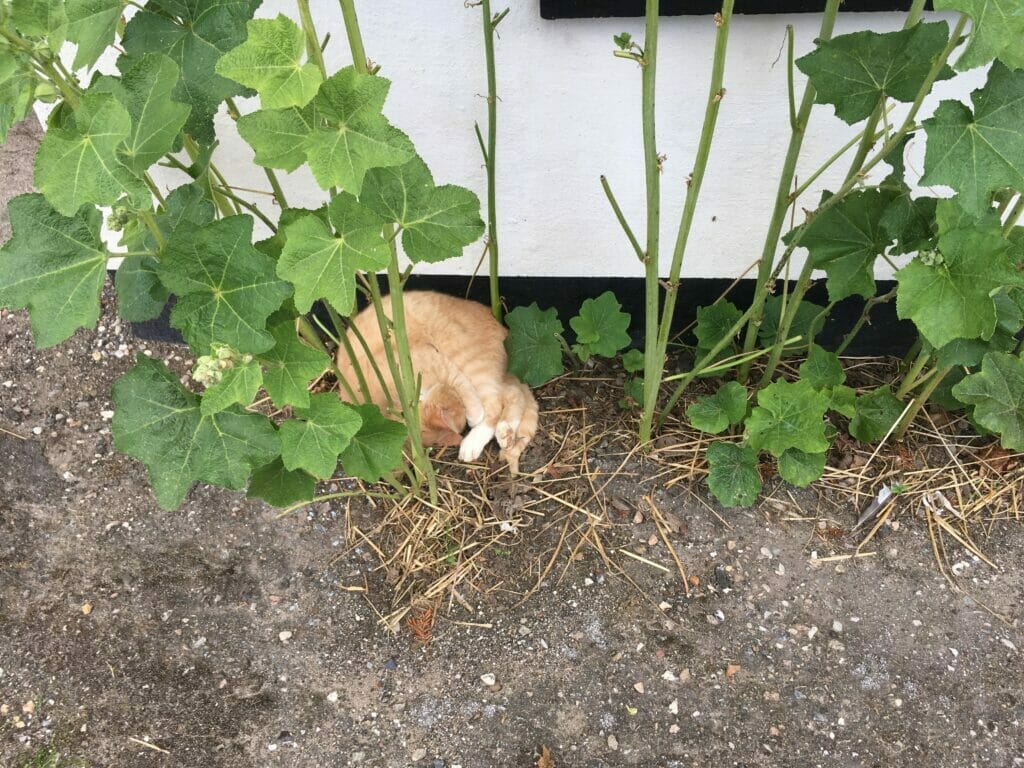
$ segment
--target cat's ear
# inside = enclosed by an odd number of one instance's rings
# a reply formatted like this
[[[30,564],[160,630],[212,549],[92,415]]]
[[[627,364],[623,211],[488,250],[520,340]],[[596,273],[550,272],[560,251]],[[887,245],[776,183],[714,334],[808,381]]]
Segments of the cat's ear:
[[[460,424],[451,409],[443,407],[439,409],[440,413],[440,418],[443,422],[445,426],[461,440],[461,431],[465,424]],[[447,444],[454,445],[459,443],[447,443]]]

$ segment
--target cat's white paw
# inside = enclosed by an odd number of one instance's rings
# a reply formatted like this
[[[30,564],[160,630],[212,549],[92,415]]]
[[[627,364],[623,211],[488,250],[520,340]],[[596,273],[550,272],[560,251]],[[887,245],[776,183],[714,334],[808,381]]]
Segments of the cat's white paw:
[[[471,429],[462,440],[459,451],[459,457],[460,461],[467,462],[477,461],[486,446],[494,436],[494,430],[485,424],[479,424]]]

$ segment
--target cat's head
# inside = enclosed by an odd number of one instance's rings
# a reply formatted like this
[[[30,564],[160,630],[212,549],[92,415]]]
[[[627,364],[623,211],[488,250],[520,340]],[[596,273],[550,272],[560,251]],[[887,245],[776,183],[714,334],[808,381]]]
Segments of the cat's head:
[[[447,384],[434,387],[423,396],[421,404],[421,434],[425,445],[442,446],[457,446],[461,444],[462,433],[466,426],[466,416],[465,407],[456,390]]]

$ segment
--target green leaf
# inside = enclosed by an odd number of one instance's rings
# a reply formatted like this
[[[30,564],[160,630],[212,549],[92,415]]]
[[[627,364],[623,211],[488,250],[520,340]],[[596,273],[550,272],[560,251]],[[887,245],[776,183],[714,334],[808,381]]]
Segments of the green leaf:
[[[1024,325],[1024,314],[1020,305],[1021,292],[1002,290],[992,296],[996,309],[997,322],[995,331],[988,340],[976,339],[955,339],[936,351],[937,366],[944,368],[950,366],[963,366],[974,367],[980,364],[986,353],[996,351],[1010,352],[1015,349],[1017,342],[1015,335]]]
[[[283,508],[300,502],[313,500],[317,480],[302,470],[293,471],[287,470],[279,457],[269,464],[254,471],[247,494],[248,498],[259,498],[276,507]]]
[[[788,449],[778,459],[778,471],[783,480],[798,487],[806,487],[819,478],[823,473],[826,461],[826,453],[808,453],[795,449]]]
[[[184,221],[177,227],[158,265],[158,275],[165,286],[179,297],[171,316],[171,325],[181,330],[187,342],[196,350],[207,350],[216,341],[244,353],[261,353],[273,346],[273,339],[265,329],[267,319],[291,293],[290,285],[276,278],[274,261],[251,246],[253,221],[249,215],[229,217],[204,226],[196,226]]]
[[[644,401],[644,381],[643,377],[637,376],[628,379],[624,382],[623,389],[624,399],[620,401],[620,406],[625,407],[641,406]]]
[[[215,69],[217,73],[258,91],[263,109],[272,109],[306,105],[317,93],[323,78],[318,66],[313,63],[302,64],[305,50],[305,36],[299,27],[282,13],[274,19],[255,19],[247,23],[248,37],[244,43],[225,54],[217,63]]]
[[[26,37],[46,38],[49,49],[54,53],[58,52],[66,37],[68,21],[64,0],[12,0],[10,7],[10,17],[18,31]]]
[[[805,299],[800,302],[790,329],[788,337],[800,336],[802,340],[796,347],[787,347],[783,353],[783,357],[796,354],[798,348],[812,342],[823,326],[825,318],[822,312],[824,308]],[[758,339],[764,345],[770,345],[774,343],[779,328],[782,311],[782,296],[768,296],[765,302],[763,319],[758,331]]]
[[[595,299],[591,298],[584,301],[578,315],[570,319],[570,325],[576,333],[577,341],[586,353],[580,359],[594,355],[613,357],[631,341],[628,331],[630,315],[621,311],[621,306],[612,291],[607,291]]]
[[[856,294],[866,298],[875,295],[874,264],[876,257],[885,251],[892,239],[879,221],[895,197],[892,191],[871,188],[852,192],[831,208],[814,215],[804,227],[799,245],[808,249],[813,265],[827,272],[827,284],[830,301],[837,301]],[[782,240],[789,245],[801,229],[791,230]]]
[[[835,105],[836,115],[850,125],[865,119],[874,111],[883,96],[907,103],[914,101],[933,64],[946,45],[949,35],[948,25],[943,22],[919,23],[907,29],[882,34],[866,31],[838,36],[820,44],[817,50],[797,60],[797,67],[808,76],[817,93],[817,102]],[[953,76],[952,69],[944,66],[936,79],[947,79]]]
[[[125,165],[137,175],[141,175],[154,163],[174,148],[191,108],[172,99],[172,94],[179,79],[179,68],[173,61],[163,54],[145,54],[119,78],[105,76],[98,78],[88,92],[112,93],[126,109],[132,120],[132,129],[119,153]]]
[[[1024,50],[1020,44],[1024,36],[1024,5],[1018,0],[937,0],[934,4],[935,10],[954,10],[969,15],[973,21],[969,43],[955,66],[959,69],[966,70],[981,66],[996,58],[1011,68],[1018,69],[1024,66]]]
[[[402,228],[402,244],[406,255],[411,261],[433,263],[460,255],[464,247],[474,242],[483,234],[484,225],[480,215],[480,203],[476,195],[468,190],[454,185],[436,186],[428,168],[419,156],[415,156],[412,160],[396,168],[376,168],[367,173],[363,192],[360,201],[389,221],[397,222]]]
[[[118,297],[118,312],[123,319],[132,322],[143,322],[155,319],[161,314],[170,294],[160,281],[157,271],[158,262],[153,257],[129,258],[122,262],[115,274],[115,285]]]
[[[340,70],[322,84],[313,104],[324,124],[316,126],[305,140],[307,161],[317,181],[323,189],[340,187],[356,196],[360,195],[365,174],[369,169],[402,165],[415,156],[415,151],[407,136],[390,124],[379,112],[391,83],[386,78],[357,73],[352,66]]]
[[[319,478],[326,479],[333,475],[337,467],[339,453],[345,449],[362,425],[362,417],[354,407],[342,402],[334,392],[311,395],[309,408],[295,409],[296,418],[284,422],[280,428],[281,454],[284,465],[288,470],[302,469]]]
[[[856,402],[856,412],[849,425],[849,432],[856,439],[865,443],[874,443],[883,439],[903,413],[905,406],[887,387],[881,387],[866,395],[859,397]]]
[[[279,454],[280,443],[273,425],[266,417],[232,408],[213,415],[203,415],[200,410],[199,398],[181,386],[176,377],[161,361],[139,355],[136,365],[116,382],[113,388],[115,411],[112,426],[115,448],[140,460],[147,466],[157,500],[164,509],[176,509],[195,482],[201,481],[236,489],[244,488],[253,468],[265,465]]]
[[[262,383],[262,373],[259,365],[254,359],[246,363],[237,364],[233,367],[224,370],[220,381],[208,387],[203,394],[201,401],[201,413],[205,416],[213,415],[237,404],[244,406],[251,404]]]
[[[974,111],[958,101],[942,101],[932,117],[923,123],[928,137],[923,175],[920,182],[924,186],[942,184],[950,186],[958,193],[957,202],[969,214],[979,217],[990,208],[993,192],[1006,187],[1024,191],[1024,69],[1013,72],[997,60],[991,67],[986,85],[971,94]]]
[[[108,255],[100,239],[101,216],[95,208],[86,205],[72,217],[66,218],[53,210],[41,194],[25,194],[12,199],[8,207],[13,236],[0,251],[0,306],[29,309],[35,344],[40,347],[52,346],[68,338],[80,327],[94,327],[100,312],[99,296],[105,278]]]
[[[237,123],[237,128],[241,136],[255,151],[255,162],[261,166],[293,171],[306,161],[305,141],[313,129],[314,123],[314,111],[310,106],[305,109],[290,108],[279,110],[262,110],[241,116]]]
[[[982,362],[981,371],[968,376],[952,388],[953,395],[962,402],[974,405],[974,419],[984,427],[1000,435],[1002,447],[1015,451],[1024,450],[1024,362],[1018,356],[1007,353],[988,353]]]
[[[35,184],[58,212],[71,217],[83,204],[110,205],[124,195],[141,208],[149,207],[150,193],[145,184],[131,173],[118,157],[118,150],[132,132],[131,116],[113,95],[102,93],[85,93],[67,126],[49,128],[41,142],[36,159],[35,170]]]
[[[727,507],[748,506],[753,504],[761,490],[762,483],[758,467],[758,452],[749,446],[726,442],[714,442],[707,448],[707,459],[709,466],[708,485],[711,492],[720,503]]]
[[[779,380],[760,391],[757,396],[758,406],[754,408],[746,421],[746,439],[755,450],[767,450],[777,458],[792,447],[808,453],[821,453],[827,450],[829,443],[825,435],[825,423],[823,418],[831,403],[827,396],[815,390],[809,382],[803,380],[793,383]]]
[[[733,381],[725,384],[713,394],[700,397],[686,409],[686,416],[695,428],[713,434],[724,432],[728,427],[740,423],[747,414],[747,389],[737,382]]]
[[[856,391],[850,387],[845,385],[838,385],[823,391],[830,397],[830,410],[834,411],[848,418],[852,418],[856,412]]]
[[[27,57],[0,45],[0,146],[6,141],[7,133],[12,126],[26,117],[34,99],[35,89],[35,82],[30,61]]]
[[[622,360],[623,367],[625,371],[633,373],[643,371],[645,359],[642,351],[638,349],[631,349],[623,355]]]
[[[100,56],[115,40],[116,30],[124,5],[123,0],[66,0],[66,12],[68,20],[67,34],[68,40],[78,45],[72,68],[75,70],[92,67]]]
[[[295,285],[295,303],[299,312],[307,312],[316,299],[326,298],[341,315],[350,315],[355,307],[356,289],[356,272],[361,271],[374,272],[387,266],[390,259],[390,249],[381,234],[384,220],[343,191],[332,199],[329,207],[330,229],[317,214],[309,213],[288,224],[284,232],[286,241],[277,265],[277,275]]]
[[[940,234],[937,251],[921,255],[895,274],[898,283],[897,314],[902,319],[911,319],[928,342],[938,348],[957,338],[991,338],[996,326],[996,309],[992,294],[1001,287],[1022,284],[1024,278],[1011,262],[1007,252],[1009,246],[997,227],[986,227],[979,223],[977,227],[957,229]]]
[[[160,315],[169,297],[169,291],[160,281],[157,270],[158,262],[152,257],[136,258],[132,257],[122,262],[115,275],[115,284],[118,296],[118,308],[120,316],[130,322],[141,322],[154,319]],[[215,217],[214,205],[194,183],[175,188],[167,197],[164,209],[153,217],[157,227],[166,240],[170,239],[177,227],[184,221],[200,226],[212,222]],[[123,241],[131,251],[159,251],[152,234],[147,227],[136,222],[132,235],[127,233]]]
[[[697,323],[694,332],[698,342],[698,349],[709,350],[725,337],[742,316],[742,312],[729,301],[721,301],[710,306],[698,308],[696,314]]]
[[[402,451],[408,435],[406,428],[403,424],[385,418],[374,404],[352,406],[362,419],[362,425],[344,450],[340,453],[340,460],[345,474],[369,482],[375,482],[385,475],[398,467],[402,461]]]
[[[836,354],[817,345],[812,345],[807,360],[799,366],[800,379],[809,382],[814,389],[822,390],[838,386],[845,382],[846,377],[839,359]]]
[[[173,91],[174,98],[192,107],[184,130],[202,143],[209,144],[214,141],[213,117],[222,101],[230,97],[248,94],[247,90],[237,83],[215,73],[216,64],[224,53],[236,47],[246,39],[246,24],[259,4],[257,0],[150,0],[144,10],[136,13],[126,26],[122,40],[126,54],[117,63],[122,72],[130,69],[140,57],[148,53],[162,53],[168,55],[181,69],[181,78]]]
[[[535,302],[527,307],[516,307],[504,317],[510,331],[504,342],[509,356],[509,372],[531,387],[539,387],[563,372],[561,335],[564,328],[553,307],[542,311]]]
[[[304,408],[309,406],[308,383],[329,367],[330,361],[322,352],[307,345],[298,337],[295,326],[295,317],[282,311],[270,318],[268,330],[274,340],[274,346],[259,357],[266,368],[263,377],[263,384],[275,405],[280,408],[290,405]]]
[[[926,197],[913,199],[907,187],[894,197],[879,219],[879,223],[888,238],[897,242],[890,254],[903,254],[912,253],[924,249],[935,235],[936,198]]]

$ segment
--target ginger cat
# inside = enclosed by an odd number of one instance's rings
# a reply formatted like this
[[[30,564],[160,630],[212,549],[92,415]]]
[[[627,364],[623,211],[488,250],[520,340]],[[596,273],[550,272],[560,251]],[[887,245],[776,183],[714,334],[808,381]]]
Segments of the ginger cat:
[[[420,380],[421,432],[425,445],[458,445],[460,461],[476,461],[492,438],[500,444],[501,456],[514,474],[518,472],[519,457],[537,431],[538,407],[530,389],[507,371],[507,357],[503,342],[508,331],[494,319],[488,308],[479,303],[429,291],[412,291],[404,294],[405,321],[413,369]],[[357,365],[363,371],[371,401],[385,412],[400,410],[374,308],[370,306],[351,319],[366,343],[366,349],[351,328],[347,334]],[[337,352],[338,375],[362,398],[353,362],[343,346]],[[384,315],[392,317],[390,297],[383,297]],[[379,378],[367,356],[367,348],[381,374]],[[468,424],[470,431],[462,438],[462,433]]]

